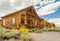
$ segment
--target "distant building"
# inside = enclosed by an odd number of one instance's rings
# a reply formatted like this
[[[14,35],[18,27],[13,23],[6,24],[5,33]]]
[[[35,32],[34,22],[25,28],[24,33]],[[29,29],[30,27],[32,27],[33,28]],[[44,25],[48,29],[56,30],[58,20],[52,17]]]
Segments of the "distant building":
[[[47,29],[53,27],[55,27],[55,24],[54,23],[50,23],[45,20],[41,18],[40,19],[40,27],[42,28],[46,28]]]

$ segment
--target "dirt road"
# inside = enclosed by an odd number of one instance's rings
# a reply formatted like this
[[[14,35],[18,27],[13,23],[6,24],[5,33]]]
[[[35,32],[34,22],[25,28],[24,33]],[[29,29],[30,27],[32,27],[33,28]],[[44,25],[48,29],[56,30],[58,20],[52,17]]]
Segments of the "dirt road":
[[[31,33],[32,36],[34,41],[60,41],[60,33],[58,32],[44,32],[42,33]]]

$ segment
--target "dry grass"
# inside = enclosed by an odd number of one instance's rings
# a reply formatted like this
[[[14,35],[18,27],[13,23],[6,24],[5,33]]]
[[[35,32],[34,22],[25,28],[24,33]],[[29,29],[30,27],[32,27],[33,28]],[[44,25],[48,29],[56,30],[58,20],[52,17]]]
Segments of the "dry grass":
[[[25,33],[25,30],[23,30],[24,32],[23,33],[21,33],[20,32],[19,33],[13,30],[10,30],[10,29],[0,28],[0,37],[1,39],[0,40],[2,40],[2,41],[32,41],[32,37],[30,36],[30,34],[27,34]],[[20,31],[20,30],[19,31]]]
[[[53,28],[55,27],[51,28],[47,31],[51,31],[60,32],[60,28],[58,27]]]

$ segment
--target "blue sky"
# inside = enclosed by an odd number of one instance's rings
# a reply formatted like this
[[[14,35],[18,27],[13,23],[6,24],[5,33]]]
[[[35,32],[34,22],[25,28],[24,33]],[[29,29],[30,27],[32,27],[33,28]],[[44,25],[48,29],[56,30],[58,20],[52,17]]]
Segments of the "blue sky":
[[[59,1],[60,1],[60,0],[56,0],[56,2]]]
[[[45,0],[45,1],[43,0],[43,2],[39,0],[39,1],[35,2],[36,4],[35,4],[35,8],[36,8],[38,14],[41,18],[44,18],[47,21],[51,22],[51,23],[55,23],[57,26],[60,26],[60,0],[51,0],[52,1],[48,0],[48,1]],[[44,2],[46,2],[44,3]],[[40,1],[40,2],[39,2]]]
[[[60,18],[60,7],[56,9],[58,10],[57,11],[51,14],[40,16],[40,17],[45,19],[48,20],[46,19],[56,18]]]
[[[56,9],[58,10],[54,13],[43,16],[40,17],[47,19],[54,18],[60,18],[60,7]],[[60,0],[56,0],[56,2],[59,1],[60,1]]]

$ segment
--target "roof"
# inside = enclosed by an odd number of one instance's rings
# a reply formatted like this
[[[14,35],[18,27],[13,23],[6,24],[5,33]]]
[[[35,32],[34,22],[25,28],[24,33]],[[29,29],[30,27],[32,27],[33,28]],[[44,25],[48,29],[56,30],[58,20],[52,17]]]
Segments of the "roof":
[[[34,12],[35,15],[39,18],[39,17],[36,11],[35,10],[33,5],[31,5],[29,6],[19,10],[14,10],[16,11],[8,12],[10,13],[1,17],[1,18],[5,17],[17,12],[21,12],[22,11],[32,9],[29,11]]]

